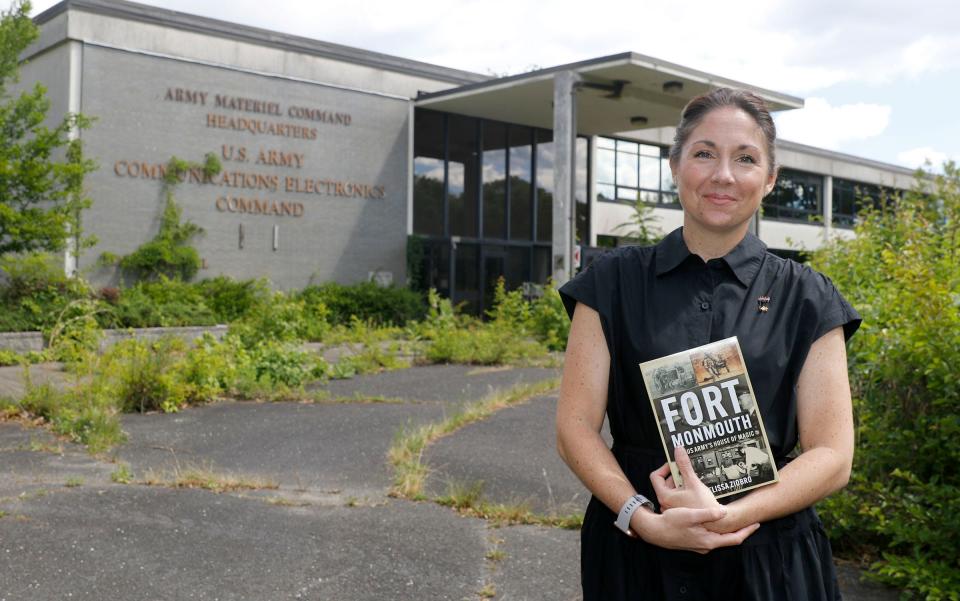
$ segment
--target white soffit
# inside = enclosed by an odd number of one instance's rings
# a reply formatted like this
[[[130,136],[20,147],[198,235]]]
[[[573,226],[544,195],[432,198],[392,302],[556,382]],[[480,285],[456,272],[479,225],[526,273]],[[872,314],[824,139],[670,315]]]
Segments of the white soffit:
[[[764,99],[772,111],[803,107],[802,99],[706,74],[633,53],[625,53],[460,87],[420,96],[416,101],[417,107],[549,129],[553,129],[553,81],[555,72],[570,70],[577,72],[586,84],[577,92],[577,128],[580,135],[606,135],[633,130],[677,125],[682,107],[691,99],[716,87],[727,86],[751,91]],[[612,86],[618,81],[625,82],[618,96],[610,89],[599,89],[589,85]],[[673,91],[664,91],[665,82],[680,82],[683,88]],[[646,117],[646,123],[630,122],[635,117]]]

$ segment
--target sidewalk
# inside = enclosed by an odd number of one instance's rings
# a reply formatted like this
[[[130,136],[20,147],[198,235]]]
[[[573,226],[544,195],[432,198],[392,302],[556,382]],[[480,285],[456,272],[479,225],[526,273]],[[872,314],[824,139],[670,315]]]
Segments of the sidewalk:
[[[46,432],[0,421],[0,601],[71,599],[88,600],[271,600],[304,599],[339,601],[481,599],[488,593],[501,601],[579,599],[579,532],[536,526],[499,527],[428,501],[414,502],[387,497],[393,473],[384,456],[400,429],[444,419],[464,404],[518,384],[556,377],[554,369],[493,369],[434,365],[329,383],[326,388],[335,403],[265,403],[225,402],[167,415],[129,415],[122,422],[130,440],[105,458],[91,458],[81,447],[59,442]],[[554,395],[546,395],[506,409],[443,438],[427,448],[424,457],[434,471],[425,483],[428,497],[446,493],[449,482],[482,483],[483,495],[495,502],[525,504],[544,514],[583,511],[587,493],[556,456],[553,440]],[[171,482],[192,472],[224,484],[230,478],[260,487],[223,492],[175,487]],[[895,593],[860,584],[854,577],[842,583],[848,600],[896,599]],[[135,480],[167,481],[167,485],[119,484],[110,480],[120,463],[128,464]]]

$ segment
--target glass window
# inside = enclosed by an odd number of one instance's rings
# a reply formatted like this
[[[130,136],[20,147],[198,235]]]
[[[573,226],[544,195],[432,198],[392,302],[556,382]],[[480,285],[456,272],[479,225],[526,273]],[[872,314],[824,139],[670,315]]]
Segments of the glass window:
[[[510,125],[509,130],[509,168],[510,238],[514,240],[532,240],[532,212],[533,208],[532,171],[532,130],[527,127]]]
[[[536,167],[537,241],[552,241],[552,197],[554,185],[553,173],[554,157],[552,139],[552,132],[547,130],[536,130]]]
[[[619,186],[638,187],[639,182],[638,163],[638,156],[635,154],[618,151],[616,157],[616,184]]]
[[[584,244],[589,241],[590,223],[590,216],[588,192],[589,172],[589,143],[586,138],[578,137],[575,143],[576,177],[574,184],[574,193],[576,204],[576,225],[575,238],[578,244]]]
[[[497,122],[483,121],[483,146],[482,162],[483,194],[483,238],[507,239],[506,209],[506,125]]]
[[[596,167],[597,173],[597,183],[614,184],[616,181],[616,154],[613,150],[602,148],[598,148],[597,153]],[[609,197],[613,198],[614,194]]]
[[[651,157],[645,155],[640,157],[640,187],[648,190],[657,191],[660,189],[661,180],[660,173],[660,159],[659,154],[655,157]]]
[[[833,178],[833,213],[832,218],[833,224],[842,227],[852,227],[856,220],[857,213],[863,206],[869,206],[880,209],[885,203],[889,203],[896,191],[892,188],[837,178]]]
[[[479,309],[480,296],[479,275],[479,245],[460,243],[455,246],[454,252],[455,262],[455,289],[454,302],[458,305],[462,303],[465,311],[475,314]]]
[[[413,187],[414,213],[414,232],[421,235],[442,236],[444,232],[443,192],[444,180],[444,116],[439,113],[418,110],[415,114],[414,149],[414,183]]]
[[[655,145],[602,137],[598,137],[596,162],[597,200],[634,203],[640,200],[647,203],[671,206],[678,206],[675,189],[669,167],[669,148]]]
[[[473,237],[478,237],[478,214],[477,191],[479,172],[477,156],[477,119],[455,115],[448,115],[448,144],[449,152],[448,175],[448,195],[450,222],[450,235]]]
[[[807,222],[822,214],[822,195],[823,177],[818,175],[785,168],[781,170],[773,190],[763,200],[763,214],[765,218],[792,220],[797,220]]]
[[[533,268],[532,281],[538,283],[546,283],[552,276],[551,264],[552,254],[552,247],[536,246],[533,249]]]

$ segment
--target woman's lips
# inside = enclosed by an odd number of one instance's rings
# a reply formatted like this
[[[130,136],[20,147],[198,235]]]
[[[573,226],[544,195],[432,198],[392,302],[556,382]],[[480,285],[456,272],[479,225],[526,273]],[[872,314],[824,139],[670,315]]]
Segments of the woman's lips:
[[[723,194],[706,194],[705,198],[715,204],[722,205],[731,203],[736,201],[735,197],[729,195]]]

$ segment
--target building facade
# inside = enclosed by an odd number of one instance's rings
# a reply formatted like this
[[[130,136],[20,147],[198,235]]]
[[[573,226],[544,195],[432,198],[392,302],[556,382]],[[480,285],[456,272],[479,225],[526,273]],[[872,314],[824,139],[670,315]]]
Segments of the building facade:
[[[211,152],[222,164],[222,172],[210,178],[196,166],[172,189],[185,217],[205,230],[194,242],[204,262],[199,277],[267,278],[278,288],[298,288],[313,282],[368,280],[431,286],[478,312],[489,305],[494,281],[503,276],[510,287],[570,277],[576,248],[616,245],[639,200],[653,207],[654,226],[666,232],[680,225],[681,215],[665,158],[681,108],[690,98],[720,84],[758,92],[775,111],[799,108],[803,100],[628,52],[501,79],[122,1],[66,0],[36,17],[42,36],[26,53],[21,86],[40,81],[48,87],[52,119],[76,111],[96,119],[92,127],[80,132],[86,151],[100,166],[86,181],[93,206],[83,216],[84,231],[99,238],[97,246],[76,257],[69,253],[64,264],[99,283],[117,282],[116,271],[96,265],[101,253],[126,254],[156,234],[165,201],[164,173],[172,156],[198,164]],[[783,141],[777,148],[782,171],[776,190],[766,200],[756,231],[772,249],[816,248],[829,235],[846,235],[856,215],[856,193],[911,187],[913,174],[906,169]]]

